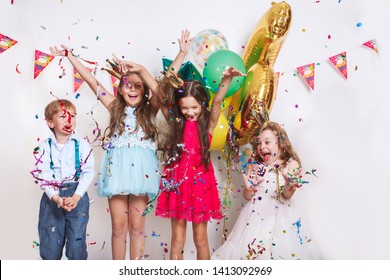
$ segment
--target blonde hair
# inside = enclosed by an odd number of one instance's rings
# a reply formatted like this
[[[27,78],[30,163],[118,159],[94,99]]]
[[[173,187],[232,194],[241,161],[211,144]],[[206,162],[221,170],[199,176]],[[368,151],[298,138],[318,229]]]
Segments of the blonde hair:
[[[57,99],[59,100],[55,100],[49,103],[45,108],[44,115],[45,113],[45,120],[52,120],[54,115],[61,111],[66,111],[73,110],[76,114],[76,108],[74,104],[70,101],[65,99]],[[50,128],[53,132],[54,132],[54,128]]]
[[[278,146],[281,152],[280,156],[283,162],[282,164],[282,168],[286,167],[288,160],[292,159],[298,162],[299,166],[301,166],[301,161],[299,157],[293,148],[286,132],[281,125],[275,122],[265,122],[254,134],[250,142],[255,153],[254,159],[260,162],[263,161],[258,153],[255,152],[259,144],[258,137],[263,131],[268,130],[272,131],[277,138],[278,142]]]

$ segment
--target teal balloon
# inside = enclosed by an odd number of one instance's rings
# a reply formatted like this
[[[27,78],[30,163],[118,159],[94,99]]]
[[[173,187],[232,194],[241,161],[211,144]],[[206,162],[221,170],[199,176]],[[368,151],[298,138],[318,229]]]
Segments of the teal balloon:
[[[195,79],[199,81],[203,84],[205,84],[201,75],[194,65],[189,61],[183,63],[180,68],[178,72],[179,76],[184,80],[193,80]],[[162,59],[163,63],[163,67],[164,71],[168,69],[172,63],[173,61],[169,59],[164,58]],[[175,68],[170,70],[175,71]]]
[[[205,81],[202,76],[194,65],[190,61],[186,61],[188,62],[183,63],[180,68],[177,72],[181,78],[185,81],[192,80],[197,80],[202,83],[203,87],[207,87]],[[173,61],[169,59],[165,58],[162,59],[163,65],[163,69],[164,71],[168,69],[172,63]],[[210,99],[209,93],[207,89],[206,91],[208,95],[208,99]],[[169,70],[175,71],[175,69],[171,69]]]
[[[245,73],[245,67],[244,63],[242,59],[239,55],[232,51],[228,50],[220,50],[210,55],[205,64],[203,71],[203,77],[205,81],[207,87],[214,93],[218,91],[219,85],[222,80],[223,72],[231,67],[233,67],[243,73]],[[227,92],[226,97],[233,95],[242,85],[245,79],[245,76],[236,76],[238,77],[233,77],[232,81]]]

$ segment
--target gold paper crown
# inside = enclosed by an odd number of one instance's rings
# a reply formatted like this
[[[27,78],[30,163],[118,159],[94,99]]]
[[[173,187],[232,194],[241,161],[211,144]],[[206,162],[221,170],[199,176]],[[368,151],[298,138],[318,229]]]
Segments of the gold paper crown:
[[[172,86],[176,89],[177,89],[183,86],[184,85],[184,81],[180,78],[178,74],[168,69],[166,71],[162,72],[161,72],[168,80]]]
[[[100,69],[106,71],[110,74],[120,80],[122,78],[123,74],[123,72],[120,66],[115,60],[118,60],[114,54],[113,55],[114,58],[113,58],[111,62],[109,59],[106,59],[107,64],[105,65],[107,66]]]

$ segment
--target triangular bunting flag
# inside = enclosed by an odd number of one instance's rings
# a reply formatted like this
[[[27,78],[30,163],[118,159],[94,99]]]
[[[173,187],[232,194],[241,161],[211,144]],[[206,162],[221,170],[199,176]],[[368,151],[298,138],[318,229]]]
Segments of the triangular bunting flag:
[[[45,69],[54,58],[54,56],[52,55],[41,52],[42,51],[35,50],[34,69],[34,79]]]
[[[17,42],[17,41],[10,38],[2,34],[0,34],[0,54],[6,50],[10,48],[16,44]]]
[[[113,88],[113,92],[114,96],[117,96],[117,91],[119,84],[120,80],[115,77],[110,75],[111,79],[112,86]]]
[[[365,46],[373,50],[377,53],[378,53],[378,49],[377,46],[376,41],[377,40],[373,39],[369,41],[368,41],[363,44],[363,46]]]
[[[84,81],[74,67],[74,93],[76,93],[76,92],[80,87]],[[87,67],[87,69],[91,72],[94,70]]]
[[[314,84],[315,68],[315,64],[313,63],[310,64],[298,67],[297,68],[297,69],[299,73],[305,80],[312,90],[314,90]]]
[[[348,78],[347,71],[347,61],[346,52],[344,52],[339,54],[338,54],[331,57],[329,59],[332,63],[340,72],[346,79]]]

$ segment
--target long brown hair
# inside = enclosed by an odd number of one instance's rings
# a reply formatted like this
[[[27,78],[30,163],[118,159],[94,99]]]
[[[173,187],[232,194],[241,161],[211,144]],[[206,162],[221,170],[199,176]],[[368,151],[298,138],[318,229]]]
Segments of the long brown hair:
[[[198,117],[197,122],[199,140],[201,149],[202,161],[201,163],[208,169],[210,162],[210,154],[209,150],[210,146],[209,136],[210,120],[210,113],[208,109],[208,101],[209,103],[207,92],[203,85],[197,80],[186,81],[183,86],[177,89],[172,86],[166,78],[159,86],[159,90],[162,94],[164,98],[164,102],[169,106],[170,118],[168,121],[168,134],[165,138],[165,141],[159,146],[163,153],[163,159],[168,160],[179,157],[183,151],[179,148],[179,144],[182,144],[185,124],[187,120],[181,111],[179,105],[182,98],[190,96],[194,98],[201,106],[201,111]]]
[[[120,136],[125,130],[125,124],[124,120],[126,116],[125,109],[127,105],[121,93],[121,91],[125,85],[125,82],[130,75],[137,75],[141,80],[143,85],[144,93],[140,102],[135,110],[134,114],[136,115],[136,127],[133,132],[139,131],[138,130],[141,126],[145,134],[144,139],[152,139],[154,142],[156,135],[156,128],[153,121],[156,114],[155,109],[151,105],[149,101],[149,88],[145,82],[138,74],[127,72],[121,79],[118,88],[118,93],[116,99],[109,104],[110,119],[107,136],[110,138],[117,132]]]
[[[299,166],[301,166],[301,161],[299,157],[293,148],[286,132],[281,125],[275,122],[265,122],[254,134],[250,142],[252,146],[254,154],[254,158],[259,162],[263,162],[260,156],[257,152],[256,153],[258,144],[259,146],[258,137],[263,131],[268,130],[272,131],[277,138],[279,148],[281,152],[281,158],[284,163],[281,164],[282,168],[286,167],[288,160],[293,159],[298,162]]]

